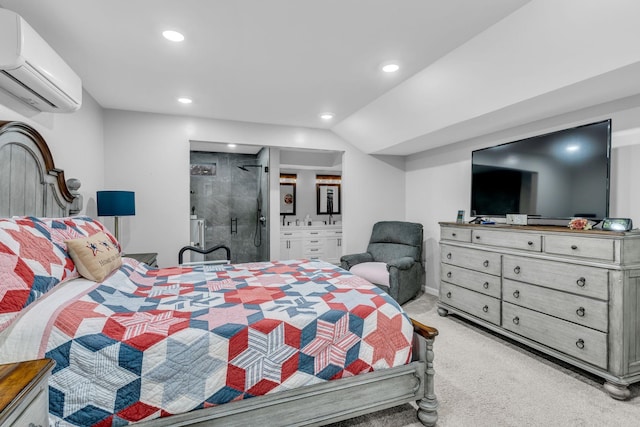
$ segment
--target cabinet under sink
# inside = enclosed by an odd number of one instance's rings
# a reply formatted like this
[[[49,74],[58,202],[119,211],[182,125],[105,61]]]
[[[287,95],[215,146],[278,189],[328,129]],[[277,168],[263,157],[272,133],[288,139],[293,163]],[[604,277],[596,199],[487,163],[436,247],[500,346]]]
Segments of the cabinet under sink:
[[[280,259],[299,259],[303,258],[312,259],[320,259],[331,263],[338,264],[342,253],[342,227],[333,225],[329,226],[292,226],[281,227],[280,236]]]

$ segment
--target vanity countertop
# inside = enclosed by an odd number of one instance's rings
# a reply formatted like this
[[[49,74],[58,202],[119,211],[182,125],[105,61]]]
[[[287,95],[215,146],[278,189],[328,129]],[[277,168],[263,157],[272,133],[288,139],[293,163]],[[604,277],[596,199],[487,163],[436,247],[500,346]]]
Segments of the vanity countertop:
[[[290,225],[280,226],[280,231],[303,230],[338,230],[342,229],[342,224],[333,224],[331,225],[317,224],[309,226],[301,225],[296,226],[294,223]]]

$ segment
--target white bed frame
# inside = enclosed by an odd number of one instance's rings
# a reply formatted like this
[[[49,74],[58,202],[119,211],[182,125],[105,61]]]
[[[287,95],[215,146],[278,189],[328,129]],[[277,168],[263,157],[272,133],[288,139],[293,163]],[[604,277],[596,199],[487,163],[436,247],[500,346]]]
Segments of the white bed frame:
[[[322,425],[343,420],[410,402],[418,402],[417,418],[426,426],[435,426],[437,419],[438,402],[434,392],[433,345],[438,330],[414,321],[414,351],[413,361],[406,365],[271,394],[247,399],[136,424],[142,426],[198,426],[213,425],[236,426],[285,426]],[[24,215],[60,217],[68,215],[73,196],[67,187],[62,170],[55,168],[49,148],[40,134],[30,126],[20,122],[0,122],[0,217]]]

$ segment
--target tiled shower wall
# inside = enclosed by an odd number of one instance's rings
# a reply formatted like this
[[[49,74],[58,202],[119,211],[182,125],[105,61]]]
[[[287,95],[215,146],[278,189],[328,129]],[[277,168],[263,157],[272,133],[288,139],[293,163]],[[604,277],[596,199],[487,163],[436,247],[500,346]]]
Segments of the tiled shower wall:
[[[265,156],[263,151],[257,155],[192,151],[190,155],[191,163],[215,164],[215,175],[191,176],[191,202],[192,210],[198,218],[204,218],[206,223],[205,236],[205,246],[209,247],[220,244],[226,244],[231,250],[231,261],[235,263],[268,260],[269,244],[267,228],[258,222],[257,214],[259,186],[267,182],[265,168],[268,164],[268,150]],[[262,188],[262,212],[267,213],[268,190]],[[207,256],[207,260],[224,258],[224,251],[217,251]],[[241,170],[238,166],[261,165],[257,167],[247,167],[248,171]]]

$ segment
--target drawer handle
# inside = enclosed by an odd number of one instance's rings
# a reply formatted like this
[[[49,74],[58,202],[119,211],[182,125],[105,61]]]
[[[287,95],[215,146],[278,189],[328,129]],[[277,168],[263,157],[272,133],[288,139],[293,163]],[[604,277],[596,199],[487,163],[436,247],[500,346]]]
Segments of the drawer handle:
[[[576,314],[580,317],[584,317],[585,315],[585,309],[584,307],[580,307],[576,310]]]
[[[514,273],[517,274],[519,274],[521,270],[522,269],[518,266],[517,265],[514,269]]]
[[[517,316],[513,318],[513,323],[517,325],[519,324],[519,316],[518,318]]]
[[[531,246],[535,245],[534,244],[534,242],[532,241],[528,241],[528,245]]]
[[[483,312],[487,313],[489,311],[489,307],[486,305],[482,308]]]
[[[585,345],[584,340],[582,339],[578,339],[576,342],[576,346],[580,349],[584,349]]]
[[[477,235],[474,237],[478,240],[480,240],[480,236],[478,235]]]
[[[484,289],[488,289],[489,287],[489,283],[487,282],[486,281],[483,285]]]
[[[452,295],[451,292],[447,292],[446,296],[447,298],[451,298]]]
[[[456,233],[452,233],[452,237],[456,237],[457,234]]]
[[[575,245],[571,245],[571,249],[573,250],[577,250],[579,248]]]
[[[519,290],[515,290],[513,293],[514,298],[519,298]]]
[[[580,277],[576,282],[579,287],[584,287],[586,283],[586,279],[584,277]]]
[[[447,278],[451,278],[452,276],[452,272],[447,272]]]
[[[450,253],[449,252],[446,256],[446,258],[450,260],[452,258],[452,254]]]
[[[311,240],[310,243],[317,243],[320,241],[316,240]]]
[[[489,262],[490,261],[486,260],[483,262],[483,266],[485,267],[488,267],[489,266]]]

